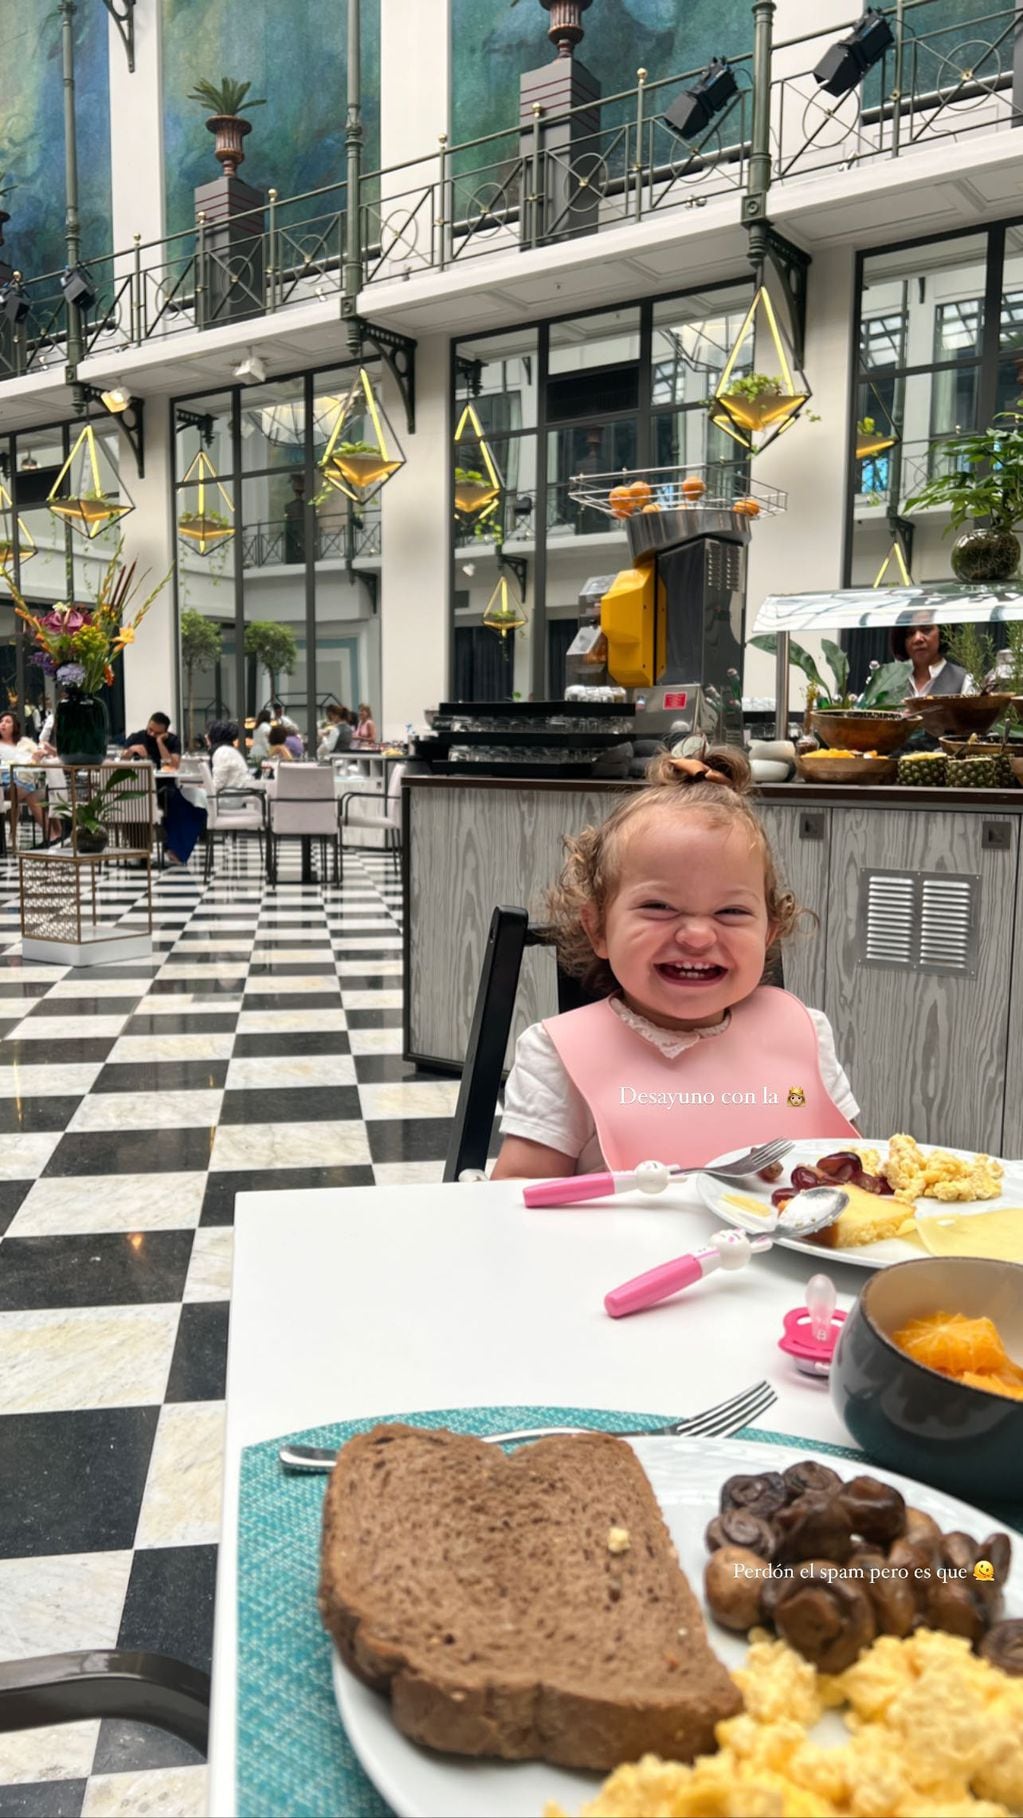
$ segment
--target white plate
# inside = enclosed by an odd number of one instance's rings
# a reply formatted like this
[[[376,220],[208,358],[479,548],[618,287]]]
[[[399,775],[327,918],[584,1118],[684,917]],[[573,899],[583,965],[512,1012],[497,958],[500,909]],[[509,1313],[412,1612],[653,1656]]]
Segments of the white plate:
[[[784,1159],[782,1177],[770,1185],[756,1178],[730,1183],[700,1173],[695,1183],[706,1206],[726,1223],[753,1232],[763,1229],[756,1217],[728,1204],[727,1196],[737,1193],[763,1201],[766,1218],[771,1212],[771,1193],[790,1180],[792,1167],[815,1164],[818,1158],[846,1147],[852,1149],[875,1149],[885,1156],[889,1139],[859,1138],[806,1141],[797,1145]],[[922,1245],[895,1238],[856,1248],[828,1248],[803,1238],[780,1235],[774,1240],[781,1246],[821,1260],[838,1261],[862,1268],[873,1269],[927,1255]],[[916,1202],[919,1216],[970,1215],[1009,1205],[1023,1205],[1023,1162],[1005,1162],[1002,1192],[996,1199],[953,1204],[921,1199]],[[730,1162],[747,1151],[739,1148],[715,1159],[715,1165]],[[945,1153],[971,1162],[976,1152],[947,1148]],[[925,1156],[940,1145],[920,1145]]]
[[[335,1695],[348,1736],[364,1770],[400,1818],[537,1818],[552,1799],[573,1815],[591,1798],[605,1776],[557,1768],[541,1762],[509,1763],[441,1755],[412,1744],[392,1723],[389,1701],[351,1676],[335,1653],[333,1672]],[[797,1460],[816,1457],[844,1477],[857,1475],[855,1463],[806,1450],[721,1439],[692,1440],[664,1438],[632,1442],[658,1499],[684,1571],[699,1595],[707,1553],[702,1539],[707,1522],[718,1512],[720,1487],[727,1477],[738,1472],[780,1471]],[[947,1531],[965,1531],[982,1541],[993,1529],[991,1518],[942,1493],[890,1472],[872,1468],[870,1473],[899,1488],[911,1505],[932,1516]],[[708,1634],[714,1650],[729,1669],[742,1664],[747,1643],[709,1621]],[[1023,1615],[1023,1551],[1016,1540],[1005,1596],[1005,1615]],[[818,1741],[834,1744],[848,1738],[839,1713],[828,1713],[813,1733]]]

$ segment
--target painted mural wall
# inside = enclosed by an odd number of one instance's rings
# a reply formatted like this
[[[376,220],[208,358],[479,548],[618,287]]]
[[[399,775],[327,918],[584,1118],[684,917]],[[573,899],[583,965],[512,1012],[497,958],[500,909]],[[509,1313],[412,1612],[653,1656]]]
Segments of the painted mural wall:
[[[37,0],[0,0],[0,168],[17,188],[2,204],[12,219],[5,229],[4,255],[28,277],[56,271],[64,267],[65,155],[60,20],[54,8]],[[106,254],[111,243],[111,192],[109,104],[108,16],[103,6],[79,6],[74,19],[79,203],[83,257]]]
[[[219,175],[202,106],[185,98],[199,77],[217,80],[224,75],[252,83],[251,95],[265,98],[268,105],[255,109],[240,176],[259,188],[275,187],[283,198],[343,180],[347,67],[346,50],[347,0],[162,0],[164,111],[167,231],[187,229],[194,221],[193,188]],[[365,137],[364,170],[373,171],[379,165],[380,0],[362,0],[362,76]]]
[[[752,50],[752,14],[749,0],[631,0],[596,0],[584,17],[586,36],[578,54],[609,95],[635,86],[637,68],[646,67],[652,80],[699,68],[715,55],[734,56]],[[537,0],[519,0],[514,8],[507,0],[452,0],[452,136],[455,143],[507,128],[518,120],[518,81],[522,72],[548,62],[553,54],[545,33],[550,19]]]

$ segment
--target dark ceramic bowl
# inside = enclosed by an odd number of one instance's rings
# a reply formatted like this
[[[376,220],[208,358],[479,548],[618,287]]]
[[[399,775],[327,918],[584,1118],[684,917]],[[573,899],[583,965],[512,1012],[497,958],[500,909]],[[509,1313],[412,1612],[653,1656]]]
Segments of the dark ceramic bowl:
[[[1013,1361],[1023,1362],[1023,1266],[985,1259],[928,1257],[882,1268],[871,1276],[843,1325],[830,1373],[832,1402],[856,1442],[879,1463],[973,1501],[1008,1501],[1023,1497],[1023,1402],[958,1383],[915,1361],[893,1343],[892,1335],[912,1319],[940,1312],[992,1318]]]

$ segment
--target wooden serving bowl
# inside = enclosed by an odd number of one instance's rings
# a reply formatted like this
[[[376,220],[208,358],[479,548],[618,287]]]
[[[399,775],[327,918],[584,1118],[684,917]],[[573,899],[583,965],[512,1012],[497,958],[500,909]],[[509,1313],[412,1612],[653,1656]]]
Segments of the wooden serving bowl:
[[[1003,749],[1001,742],[976,740],[972,743],[962,737],[942,736],[938,742],[945,755],[957,759],[976,757],[990,757],[999,756]]]
[[[966,736],[973,733],[983,734],[1005,713],[1013,698],[1008,692],[978,695],[920,696],[915,702],[914,711],[923,718],[927,732],[934,736],[944,732]]]
[[[900,711],[885,712],[812,710],[810,725],[826,746],[887,755],[900,749],[906,741],[923,723],[919,715]]]
[[[828,758],[800,755],[797,759],[797,771],[802,781],[815,783],[873,785],[891,783],[896,778],[898,765],[896,758],[884,756],[873,757],[857,756],[846,758]]]

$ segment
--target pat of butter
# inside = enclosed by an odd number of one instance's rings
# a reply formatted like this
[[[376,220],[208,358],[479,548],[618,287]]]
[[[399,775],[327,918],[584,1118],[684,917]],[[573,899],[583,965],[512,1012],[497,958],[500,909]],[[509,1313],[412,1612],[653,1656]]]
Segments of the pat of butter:
[[[741,1194],[727,1194],[723,1196],[725,1204],[731,1205],[747,1213],[766,1220],[773,1217],[775,1209],[770,1205],[765,1205],[763,1201]],[[796,1189],[792,1189],[793,1195]]]
[[[1009,1262],[1023,1262],[1023,1208],[1002,1207],[991,1211],[953,1216],[918,1216],[916,1228],[921,1241],[927,1251],[938,1256],[970,1256]]]

